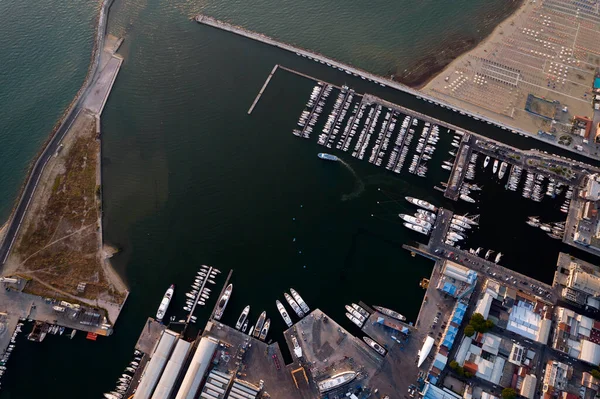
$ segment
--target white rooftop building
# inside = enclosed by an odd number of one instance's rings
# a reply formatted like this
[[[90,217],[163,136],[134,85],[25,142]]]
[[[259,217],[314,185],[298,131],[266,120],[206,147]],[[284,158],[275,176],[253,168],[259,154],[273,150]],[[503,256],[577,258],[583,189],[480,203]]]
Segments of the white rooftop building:
[[[523,301],[518,301],[515,306],[511,309],[506,330],[516,333],[526,338],[543,344],[547,343],[551,327],[551,320],[543,318],[540,314],[534,312],[532,305]]]

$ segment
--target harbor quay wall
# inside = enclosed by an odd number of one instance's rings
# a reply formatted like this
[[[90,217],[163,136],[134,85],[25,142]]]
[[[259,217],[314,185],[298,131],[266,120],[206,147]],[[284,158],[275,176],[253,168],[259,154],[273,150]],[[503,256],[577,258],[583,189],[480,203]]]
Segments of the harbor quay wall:
[[[321,54],[279,41],[269,36],[240,27],[205,15],[200,14],[195,17],[196,22],[233,33],[242,36],[312,59],[318,62],[328,63],[337,68],[340,68],[358,76],[364,77],[381,85],[390,87],[414,96],[417,98],[472,118],[476,120],[480,120],[510,132],[541,141],[545,143],[550,144],[565,150],[597,160],[600,158],[587,153],[579,152],[572,148],[561,146],[551,140],[544,139],[535,133],[529,132],[514,126],[507,125],[503,123],[473,111],[449,104],[438,98],[433,97],[401,83],[373,74],[361,69],[336,60]]]

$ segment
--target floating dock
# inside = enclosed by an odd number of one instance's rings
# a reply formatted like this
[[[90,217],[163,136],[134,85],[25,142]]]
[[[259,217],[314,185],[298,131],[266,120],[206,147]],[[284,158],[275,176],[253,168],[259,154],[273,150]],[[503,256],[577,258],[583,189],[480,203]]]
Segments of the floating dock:
[[[271,72],[267,78],[265,82],[248,111],[249,116],[250,115],[257,104],[268,85],[273,76],[277,70],[279,66],[279,65],[276,64]]]

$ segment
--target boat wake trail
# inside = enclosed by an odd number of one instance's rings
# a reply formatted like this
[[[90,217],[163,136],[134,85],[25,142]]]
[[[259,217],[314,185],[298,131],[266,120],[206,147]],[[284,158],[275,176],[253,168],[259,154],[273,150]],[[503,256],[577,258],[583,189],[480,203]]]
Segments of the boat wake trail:
[[[343,160],[339,158],[339,162],[345,166],[353,175],[355,178],[355,184],[352,192],[348,194],[343,194],[341,198],[342,201],[350,200],[358,197],[365,189],[365,185],[361,178],[357,174],[351,166]]]

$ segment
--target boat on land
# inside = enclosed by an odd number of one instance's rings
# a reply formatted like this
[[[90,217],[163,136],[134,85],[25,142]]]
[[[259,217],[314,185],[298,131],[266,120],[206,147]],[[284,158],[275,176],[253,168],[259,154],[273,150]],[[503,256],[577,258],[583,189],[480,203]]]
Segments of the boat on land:
[[[357,373],[354,371],[345,371],[332,376],[332,377],[326,379],[319,382],[318,386],[320,393],[324,393],[332,390],[342,386],[351,382],[357,377]]]
[[[362,338],[366,343],[378,353],[384,357],[386,353],[386,349],[385,349],[378,343],[374,340],[369,337],[366,336]]]
[[[174,292],[174,286],[172,283],[165,293],[161,302],[158,309],[156,316],[156,320],[160,322],[162,321],[169,306],[172,297]]]
[[[304,313],[307,314],[309,313],[310,309],[306,303],[303,299],[298,293],[298,292],[291,288],[290,291],[293,298],[298,304],[301,308]]]
[[[278,300],[276,300],[276,304],[277,308],[285,322],[288,327],[291,327],[292,325],[293,324],[291,319],[284,307],[282,303]]]
[[[267,319],[264,324],[261,330],[260,329],[259,339],[263,341],[265,341],[267,335],[270,327],[270,323],[271,323],[270,319]]]
[[[225,291],[221,297],[215,311],[214,319],[219,320],[220,320],[224,312],[231,295],[233,287],[231,283],[226,287]]]
[[[321,159],[331,161],[339,161],[340,159],[336,156],[331,154],[325,153],[318,153],[318,157]]]
[[[507,169],[508,165],[507,163],[503,161],[500,166],[500,168],[498,172],[498,176],[500,180],[503,178]]]
[[[254,337],[258,338],[264,325],[266,317],[266,311],[263,311],[260,315],[258,320],[254,327],[253,334]]]
[[[305,316],[305,314],[302,310],[298,304],[292,297],[292,296],[287,293],[283,293],[285,298],[288,303],[292,308],[297,315],[297,316],[301,318]]]
[[[485,169],[489,164],[491,158],[488,156],[487,155],[484,161],[483,166]]]
[[[414,231],[418,232],[422,234],[427,235],[429,234],[429,230],[417,225],[411,223],[405,222],[404,221],[403,225],[408,228]]]
[[[347,318],[351,320],[354,324],[358,326],[359,328],[362,327],[363,323],[358,319],[351,314],[347,312],[345,314]]]
[[[423,200],[408,196],[404,198],[409,202],[427,210],[434,212],[436,212],[438,208],[428,202]]]
[[[387,308],[380,306],[374,306],[375,309],[381,313],[385,315],[396,319],[402,321],[406,321],[406,317],[397,312]]]
[[[498,170],[498,166],[499,162],[498,160],[494,160],[494,161],[493,165],[492,170],[495,175]]]
[[[250,306],[249,305],[244,308],[237,321],[235,328],[238,330],[240,330],[245,322],[246,322],[249,314],[250,308]]]

